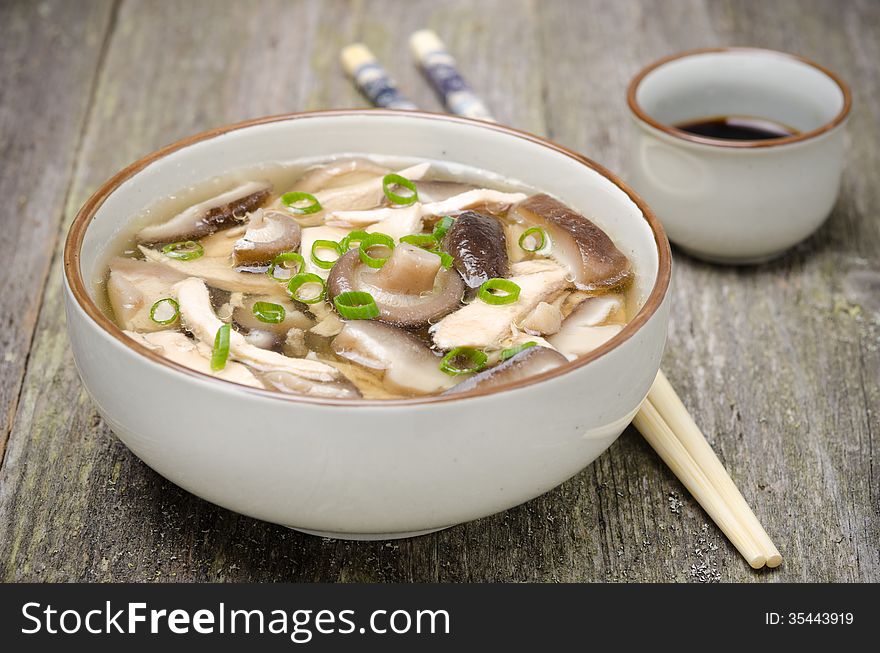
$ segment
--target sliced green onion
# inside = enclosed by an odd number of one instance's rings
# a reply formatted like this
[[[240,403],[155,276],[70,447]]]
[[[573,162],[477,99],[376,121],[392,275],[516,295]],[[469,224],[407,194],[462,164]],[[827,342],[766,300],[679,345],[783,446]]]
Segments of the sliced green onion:
[[[165,245],[161,251],[168,257],[179,260],[191,260],[199,258],[204,255],[204,250],[201,244],[195,241],[190,240],[188,241],[181,241]]]
[[[377,246],[384,246],[391,250],[394,250],[394,240],[390,236],[380,233],[372,233],[362,240],[359,247],[359,255],[362,262],[366,265],[373,268],[381,268],[389,257],[374,257],[369,254],[370,249]]]
[[[281,201],[291,212],[302,215],[311,214],[321,211],[322,207],[317,199],[314,195],[303,192],[294,191],[286,193],[281,196]],[[309,204],[303,205],[304,202]]]
[[[344,237],[340,242],[340,246],[344,254],[350,249],[352,243],[357,243],[359,244],[371,234],[363,230],[354,230]]]
[[[437,240],[433,234],[410,234],[412,235],[407,235],[400,238],[400,242],[410,244],[422,248],[430,250],[436,248],[437,244]]]
[[[277,281],[286,282],[294,275],[302,271],[305,265],[305,260],[298,252],[286,252],[278,255],[274,258],[267,271],[268,275]],[[278,268],[289,271],[289,276],[285,277],[278,277],[275,273],[276,268]],[[291,261],[296,265],[293,266],[287,265]]]
[[[433,235],[437,241],[441,240],[445,235],[454,222],[453,218],[449,216],[444,216],[435,226],[433,231]]]
[[[517,284],[509,280],[501,278],[494,278],[488,280],[481,285],[478,294],[479,298],[485,303],[495,305],[500,305],[512,303],[518,299],[521,289]],[[504,294],[495,294],[495,291],[499,291]]]
[[[325,290],[324,281],[321,277],[313,273],[299,273],[290,279],[287,287],[288,291],[295,300],[306,304],[312,304],[317,303],[323,299]],[[312,296],[304,296],[299,292],[305,284],[318,284],[320,288],[319,292]]]
[[[457,347],[444,356],[440,365],[440,370],[445,373],[453,376],[472,373],[480,371],[486,364],[488,357],[485,353],[477,349],[470,347]]]
[[[344,252],[339,242],[328,240],[315,240],[312,246],[311,253],[311,259],[314,264],[323,269],[328,269],[332,268],[336,261]],[[337,253],[337,259],[325,260],[320,258],[317,253],[321,249],[331,250]]]
[[[180,312],[180,308],[178,303],[175,299],[168,297],[156,301],[152,306],[149,314],[151,320],[160,325],[168,325],[173,323],[178,319]],[[160,319],[156,314],[165,305],[169,306],[173,312],[169,318],[165,319]]]
[[[272,324],[278,324],[284,321],[286,315],[285,308],[281,305],[269,302],[258,301],[253,304],[252,311],[255,317],[262,322]]]
[[[333,300],[336,309],[343,318],[355,320],[362,319],[371,319],[377,317],[380,313],[379,309],[370,293],[359,291],[349,291],[338,294]]]
[[[531,253],[537,252],[544,248],[546,241],[546,235],[543,229],[536,227],[532,227],[522,233],[519,239],[519,246],[524,250]],[[527,246],[526,242],[529,237],[533,238],[537,244],[533,249]]]
[[[500,357],[500,361],[504,361],[529,348],[536,346],[538,344],[534,341],[530,341],[510,348],[507,348],[501,351]]]
[[[395,173],[391,173],[384,176],[383,181],[383,191],[386,197],[395,204],[400,205],[408,205],[418,201],[418,193],[415,183],[404,177]],[[406,196],[398,194],[390,189],[394,186],[399,186],[412,192]]]
[[[211,370],[218,371],[225,368],[229,354],[231,325],[227,324],[223,324],[217,331],[212,351],[211,362]]]

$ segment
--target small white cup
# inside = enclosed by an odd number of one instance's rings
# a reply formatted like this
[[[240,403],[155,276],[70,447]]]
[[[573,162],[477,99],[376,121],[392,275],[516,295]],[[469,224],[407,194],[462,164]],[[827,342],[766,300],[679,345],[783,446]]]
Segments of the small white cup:
[[[851,94],[845,83],[833,73],[815,63],[795,55],[755,48],[723,48],[688,51],[658,61],[641,70],[628,87],[628,103],[633,121],[630,157],[630,183],[656,211],[672,241],[685,251],[713,262],[746,264],[769,260],[810,235],[826,220],[837,198],[844,161],[844,127],[851,105]],[[729,140],[704,137],[677,129],[674,125],[720,116],[745,116],[771,120],[798,130],[795,135],[765,140]]]

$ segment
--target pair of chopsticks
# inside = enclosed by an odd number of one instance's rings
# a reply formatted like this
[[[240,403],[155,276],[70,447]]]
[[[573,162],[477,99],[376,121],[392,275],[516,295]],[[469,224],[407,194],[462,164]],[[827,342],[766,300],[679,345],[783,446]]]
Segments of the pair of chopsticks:
[[[633,423],[658,454],[753,568],[778,567],[783,558],[730,477],[662,371],[659,372]],[[437,35],[429,30],[419,30],[410,37],[410,47],[430,83],[452,113],[492,121],[490,112],[462,77],[453,58]],[[357,43],[346,47],[340,52],[343,67],[366,97],[375,105],[394,109],[417,109],[416,105],[406,98],[383,67],[365,45]]]
[[[463,79],[454,60],[437,34],[430,30],[424,29],[413,33],[409,40],[411,50],[430,83],[451,113],[471,118],[494,121],[489,110]],[[397,109],[417,109],[416,105],[407,98],[370,50],[363,43],[355,43],[342,49],[341,54],[342,65],[362,93],[376,106]]]
[[[634,419],[633,424],[753,568],[758,569],[765,566],[773,568],[781,564],[782,556],[739,491],[661,369],[658,374],[641,408]]]

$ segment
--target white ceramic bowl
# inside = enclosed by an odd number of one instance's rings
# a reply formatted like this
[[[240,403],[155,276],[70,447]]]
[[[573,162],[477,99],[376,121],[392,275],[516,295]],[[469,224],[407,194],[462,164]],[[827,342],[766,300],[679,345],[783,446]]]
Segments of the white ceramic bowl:
[[[605,450],[630,422],[656,375],[665,341],[668,316],[666,297],[671,265],[668,244],[659,224],[643,203],[603,168],[550,142],[501,126],[442,115],[370,110],[320,112],[267,118],[218,129],[181,141],[140,160],[107,182],[84,206],[71,227],[65,249],[65,293],[69,335],[78,370],[99,411],[118,437],[144,462],[171,481],[205,499],[235,511],[308,532],[352,539],[401,537],[434,530],[501,511],[544,493],[578,472]],[[598,222],[635,262],[640,311],[618,336],[590,355],[553,371],[490,393],[393,401],[333,401],[281,395],[217,380],[174,364],[132,342],[99,310],[87,280],[95,277],[103,250],[130,218],[152,202],[200,180],[261,162],[353,152],[423,157],[472,165],[522,180],[555,195]]]
[[[806,59],[775,51],[752,48],[723,48],[684,52],[653,63],[639,73],[629,87],[628,100],[633,126],[630,142],[630,182],[657,212],[671,240],[683,249],[705,259],[727,263],[751,263],[771,259],[812,234],[825,220],[837,199],[844,162],[844,129],[851,103],[848,87],[833,73]],[[771,120],[799,130],[797,135],[771,140],[737,141],[702,137],[677,129],[673,125],[719,116],[747,116]]]

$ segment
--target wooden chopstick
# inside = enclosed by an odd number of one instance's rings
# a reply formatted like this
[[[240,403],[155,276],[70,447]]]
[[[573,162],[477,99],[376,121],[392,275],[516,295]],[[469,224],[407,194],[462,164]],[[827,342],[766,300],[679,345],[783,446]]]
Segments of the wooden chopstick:
[[[781,555],[722,465],[662,371],[659,372],[646,400],[633,422],[636,427],[742,554],[753,568],[780,566],[782,559]],[[727,520],[731,515],[736,523],[731,525]],[[726,510],[718,511],[718,504],[723,504]]]
[[[757,569],[766,565],[766,559],[755,541],[737,518],[729,505],[722,497],[703,470],[694,460],[663,418],[649,397],[645,401],[635,418],[632,422],[668,466],[753,568]]]

